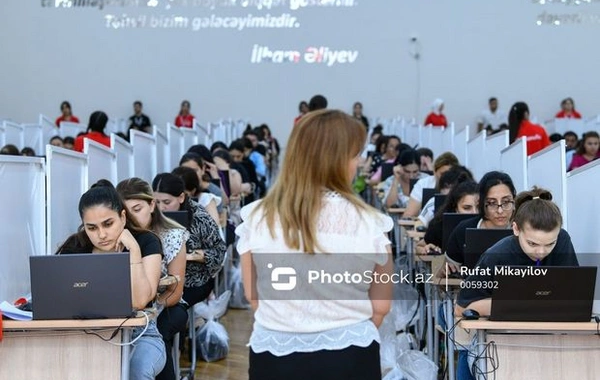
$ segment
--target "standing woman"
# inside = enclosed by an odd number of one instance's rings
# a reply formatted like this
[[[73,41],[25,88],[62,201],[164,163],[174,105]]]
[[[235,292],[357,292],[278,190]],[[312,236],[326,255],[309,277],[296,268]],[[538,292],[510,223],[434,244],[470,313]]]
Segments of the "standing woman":
[[[353,117],[362,122],[368,132],[369,127],[369,123],[367,118],[363,115],[363,106],[361,102],[355,102],[353,106]]]
[[[102,111],[95,111],[90,115],[87,132],[77,137],[74,142],[73,149],[79,152],[83,152],[84,144],[84,139],[90,139],[111,148],[111,138],[104,133],[108,120],[108,116]]]
[[[432,107],[432,111],[428,115],[425,120],[424,124],[425,126],[429,125],[437,127],[447,127],[447,119],[443,113],[444,107],[444,101],[438,98],[433,102]]]
[[[187,258],[186,273],[183,294],[183,298],[190,307],[206,299],[214,288],[214,282],[213,277],[220,271],[226,251],[226,245],[219,232],[219,228],[216,223],[203,207],[189,198],[185,193],[184,183],[182,179],[170,173],[163,173],[156,176],[152,184],[155,199],[159,208],[162,212],[167,211],[187,211],[189,216],[190,224],[189,230],[190,236],[186,243]]]
[[[193,123],[195,116],[190,113],[191,105],[189,101],[185,100],[181,103],[180,111],[175,120],[175,125],[178,127],[193,128]]]
[[[511,144],[517,139],[525,136],[527,139],[527,154],[531,155],[545,148],[551,144],[548,135],[543,127],[532,123],[528,120],[530,115],[528,105],[523,102],[516,102],[511,108],[509,115],[509,135]]]
[[[385,235],[393,226],[392,219],[367,206],[353,191],[352,185],[366,137],[365,127],[349,115],[337,110],[321,110],[308,113],[292,131],[279,177],[265,198],[242,208],[243,223],[235,230],[239,240],[237,248],[240,253],[243,279],[246,296],[255,311],[255,322],[250,339],[249,380],[293,379],[381,379],[378,327],[389,310],[392,291],[391,283],[378,282],[319,285],[309,285],[298,277],[297,293],[274,293],[271,279],[274,260],[293,260],[298,269],[305,267],[338,270],[342,267],[350,273],[376,272],[380,274],[392,272],[390,243]],[[297,157],[312,157],[308,161]]]
[[[161,267],[161,278],[170,277],[176,281],[168,286],[159,288],[158,303],[159,314],[157,320],[158,329],[161,334],[166,346],[166,363],[164,368],[156,378],[158,380],[176,380],[176,376],[171,353],[175,334],[185,329],[188,317],[187,306],[182,299],[186,262],[186,249],[185,244],[190,235],[184,227],[165,217],[156,206],[151,187],[148,183],[138,178],[131,178],[120,182],[117,186],[117,191],[124,203],[128,213],[141,227],[152,231],[160,237],[164,254]]]
[[[569,171],[584,165],[597,159],[600,158],[600,153],[599,149],[600,145],[600,137],[598,133],[594,131],[591,131],[584,134],[581,141],[579,146],[578,146],[576,154],[573,155],[571,162],[568,169]]]
[[[160,240],[154,233],[139,227],[127,212],[123,203],[115,189],[106,181],[100,181],[80,197],[78,209],[83,224],[78,232],[68,238],[58,250],[56,254],[74,254],[88,253],[97,254],[127,251],[130,255],[132,306],[136,311],[152,307],[157,291],[161,270],[162,248]],[[166,354],[164,342],[157,328],[155,316],[151,316],[146,332],[143,327],[134,328],[133,339],[144,333],[133,345],[132,354],[130,358],[130,380],[153,380],[162,370],[166,361]]]
[[[305,101],[301,101],[298,106],[299,114],[294,120],[294,125],[296,125],[301,118],[306,114],[309,112],[309,106],[307,102]]]
[[[582,118],[581,114],[577,111],[576,112],[574,102],[572,98],[568,97],[561,102],[561,111],[556,114],[555,118],[567,118],[580,119]]]
[[[70,103],[67,101],[63,101],[60,106],[61,114],[56,120],[55,123],[57,127],[60,127],[60,123],[64,121],[65,122],[79,123],[79,119],[75,116],[72,113],[72,109]]]

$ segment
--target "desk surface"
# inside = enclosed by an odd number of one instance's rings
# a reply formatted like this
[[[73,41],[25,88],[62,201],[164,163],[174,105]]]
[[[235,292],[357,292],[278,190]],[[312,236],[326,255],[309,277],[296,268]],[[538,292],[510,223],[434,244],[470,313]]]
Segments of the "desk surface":
[[[468,321],[464,320],[459,323],[460,327],[465,329],[482,330],[513,330],[536,331],[580,331],[597,332],[598,324],[594,322],[503,322],[484,320],[472,320]]]
[[[83,320],[43,320],[21,321],[3,320],[3,330],[31,330],[54,329],[81,329],[104,328],[112,328],[120,326],[125,327],[131,327],[144,326],[146,323],[146,317],[135,317],[123,322],[125,319],[105,319]]]
[[[387,211],[388,214],[402,214],[404,213],[406,209],[404,208],[388,208]]]
[[[414,219],[400,219],[399,218],[398,223],[400,226],[409,227],[414,227],[418,222],[418,220]]]
[[[419,240],[421,239],[425,236],[425,232],[421,232],[414,230],[410,230],[406,231],[407,236],[415,240]]]

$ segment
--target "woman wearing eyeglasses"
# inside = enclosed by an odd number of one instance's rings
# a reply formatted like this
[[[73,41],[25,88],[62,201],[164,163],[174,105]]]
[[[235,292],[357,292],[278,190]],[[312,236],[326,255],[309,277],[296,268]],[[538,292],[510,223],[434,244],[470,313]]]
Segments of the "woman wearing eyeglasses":
[[[485,173],[479,184],[479,216],[459,223],[450,236],[446,248],[446,260],[450,271],[455,272],[464,261],[465,234],[467,228],[509,229],[514,210],[516,191],[512,180],[508,174],[496,171]]]

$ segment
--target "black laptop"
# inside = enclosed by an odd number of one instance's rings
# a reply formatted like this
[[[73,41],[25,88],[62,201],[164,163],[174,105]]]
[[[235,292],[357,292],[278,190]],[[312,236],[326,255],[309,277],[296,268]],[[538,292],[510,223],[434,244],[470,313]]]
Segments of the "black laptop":
[[[433,198],[436,193],[436,189],[434,188],[423,188],[422,197],[421,208],[423,208],[431,198]]]
[[[563,322],[591,322],[597,267],[555,267],[517,266],[503,267],[497,266],[494,270],[494,281],[497,281],[497,287],[493,290],[490,320],[497,321]],[[516,271],[530,271],[524,275]],[[500,269],[505,271],[499,274]],[[543,269],[546,273],[540,273]]]
[[[447,245],[449,238],[451,234],[459,223],[465,220],[472,219],[478,216],[475,214],[471,214],[449,213],[444,213],[442,217],[442,252],[446,252]]]
[[[382,163],[381,166],[381,180],[382,182],[386,180],[388,178],[393,175],[393,171],[394,165],[393,163]]]
[[[33,320],[123,318],[133,316],[131,289],[129,253],[104,253],[100,254],[79,254],[36,256],[30,257],[30,269],[32,302]]]
[[[175,221],[187,229],[189,229],[190,225],[190,219],[189,212],[187,211],[166,211],[162,213],[166,217]]]
[[[447,196],[447,195],[438,193],[433,196],[435,197],[434,204],[434,211],[437,212],[444,204],[446,200]]]
[[[512,229],[486,229],[466,228],[465,238],[464,261],[463,265],[470,269],[474,268],[478,262],[482,254],[499,241],[508,236],[513,236],[513,232]]]

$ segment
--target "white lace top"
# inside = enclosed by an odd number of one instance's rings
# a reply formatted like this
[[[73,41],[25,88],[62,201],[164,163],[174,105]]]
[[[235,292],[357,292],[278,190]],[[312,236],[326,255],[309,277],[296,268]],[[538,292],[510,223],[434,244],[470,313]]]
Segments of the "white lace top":
[[[241,215],[244,222],[237,227],[236,234],[240,237],[236,248],[240,254],[251,252],[256,271],[256,286],[259,302],[255,317],[255,323],[249,344],[255,352],[268,351],[275,355],[281,356],[296,352],[311,352],[324,349],[342,349],[352,345],[364,347],[379,339],[378,330],[371,321],[372,307],[368,294],[370,285],[366,280],[368,271],[373,271],[376,264],[383,265],[388,261],[387,246],[391,243],[384,234],[393,228],[392,218],[376,212],[370,213],[357,210],[351,203],[336,193],[325,193],[322,211],[318,219],[318,229],[317,240],[323,251],[311,255],[287,248],[280,232],[282,227],[276,227],[275,236],[271,237],[266,223],[261,222],[262,212],[251,213],[261,201],[253,202],[242,209]],[[343,282],[337,282],[347,272],[349,278]],[[295,272],[290,275],[289,268]]]

